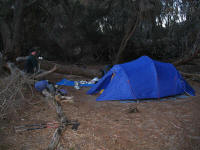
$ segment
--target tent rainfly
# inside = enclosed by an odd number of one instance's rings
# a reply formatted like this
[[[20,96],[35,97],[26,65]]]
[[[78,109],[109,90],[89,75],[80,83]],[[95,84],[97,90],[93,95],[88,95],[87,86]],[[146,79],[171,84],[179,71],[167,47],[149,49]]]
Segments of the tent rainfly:
[[[99,93],[103,89],[102,94],[96,99],[97,101],[114,100],[124,100],[149,99],[160,98],[182,94],[186,93],[193,96],[195,95],[195,91],[193,89],[183,78],[173,65],[169,63],[165,63],[153,60],[147,56],[142,56],[136,60],[126,63],[122,64],[114,65],[110,71],[99,80],[99,82],[88,91],[87,94],[92,94]]]

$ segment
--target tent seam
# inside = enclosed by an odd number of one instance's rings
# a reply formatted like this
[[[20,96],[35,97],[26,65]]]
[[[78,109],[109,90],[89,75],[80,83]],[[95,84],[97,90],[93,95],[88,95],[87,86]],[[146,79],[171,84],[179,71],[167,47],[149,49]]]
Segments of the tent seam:
[[[155,65],[155,63],[152,59],[151,61],[153,64],[156,74],[155,76],[156,80],[158,93],[157,94],[159,100],[160,98],[160,87],[159,89],[160,86],[158,82],[158,76],[157,69]]]
[[[132,96],[135,97],[136,101],[137,99],[137,98],[134,93],[133,88],[130,83],[130,79],[129,78],[127,74],[125,69],[120,65],[119,66],[125,73],[125,74],[128,79],[128,81],[129,83],[128,83],[131,89]]]

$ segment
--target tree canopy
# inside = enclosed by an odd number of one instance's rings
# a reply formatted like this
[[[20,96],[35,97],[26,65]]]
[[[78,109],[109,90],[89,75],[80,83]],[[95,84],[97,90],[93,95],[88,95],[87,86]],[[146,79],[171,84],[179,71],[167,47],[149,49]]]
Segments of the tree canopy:
[[[39,47],[41,54],[48,59],[70,62],[81,62],[86,63],[97,62],[116,63],[128,61],[142,55],[148,55],[155,58],[168,58],[181,57],[195,52],[199,50],[199,46],[197,40],[200,33],[199,24],[200,26],[200,2],[197,0],[112,0],[41,0],[32,0],[28,1],[22,0],[0,0],[0,51],[10,57],[9,59],[22,55],[27,55],[29,51],[32,47]]]

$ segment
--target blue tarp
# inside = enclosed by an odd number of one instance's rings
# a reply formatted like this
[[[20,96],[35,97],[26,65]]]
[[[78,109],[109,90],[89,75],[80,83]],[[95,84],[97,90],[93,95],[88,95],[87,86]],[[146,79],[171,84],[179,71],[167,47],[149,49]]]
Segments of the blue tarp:
[[[69,86],[75,86],[75,82],[74,84],[75,81],[71,81],[66,79],[62,79],[62,80],[56,83],[56,85],[60,85]],[[80,87],[85,87],[83,86],[90,87],[94,86],[94,84],[79,84]]]
[[[102,89],[104,89],[103,93],[97,98],[97,101],[112,100],[125,100],[150,99],[166,97],[171,96],[178,95],[186,93],[194,96],[195,92],[189,84],[184,80],[180,74],[173,65],[169,63],[165,63],[153,60],[147,56],[142,56],[136,60],[127,63],[115,65],[113,67],[105,76],[100,79],[98,83],[91,88],[88,92],[88,94],[93,94],[97,93]]]
[[[34,86],[35,86],[35,89],[40,92],[41,92],[45,89],[47,89],[51,92],[55,90],[54,89],[53,85],[48,82],[48,80],[40,80],[42,81],[37,81]],[[67,95],[67,91],[64,89],[55,89],[63,95]]]

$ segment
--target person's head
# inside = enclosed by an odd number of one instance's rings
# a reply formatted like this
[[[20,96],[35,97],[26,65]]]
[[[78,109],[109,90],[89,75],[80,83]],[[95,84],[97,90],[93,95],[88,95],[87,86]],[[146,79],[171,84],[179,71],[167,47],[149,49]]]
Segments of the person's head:
[[[37,54],[37,50],[35,49],[31,49],[30,51],[30,55],[36,56],[35,55]]]
[[[31,52],[31,55],[35,56],[36,55],[36,51],[32,51],[34,52]]]

